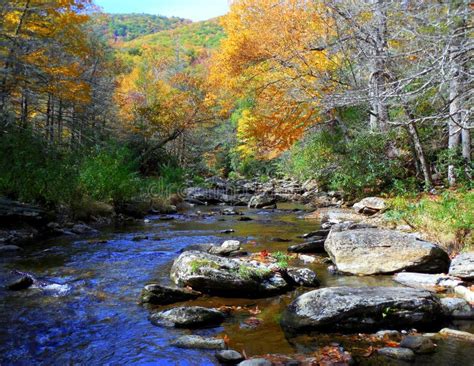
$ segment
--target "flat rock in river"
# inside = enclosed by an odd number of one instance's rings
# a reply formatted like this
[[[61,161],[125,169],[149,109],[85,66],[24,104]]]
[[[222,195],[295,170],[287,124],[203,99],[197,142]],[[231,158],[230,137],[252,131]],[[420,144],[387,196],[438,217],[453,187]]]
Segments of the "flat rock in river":
[[[174,283],[182,287],[189,286],[195,290],[212,294],[235,297],[245,297],[249,298],[262,297],[282,293],[290,289],[290,284],[284,280],[280,273],[273,272],[270,268],[264,266],[260,267],[245,261],[233,258],[226,258],[212,254],[193,251],[189,251],[181,254],[174,262],[172,267],[170,276]]]
[[[282,318],[282,325],[289,334],[324,330],[325,331],[359,331],[377,329],[397,328],[433,325],[438,317],[442,316],[441,304],[437,298],[429,292],[417,289],[398,287],[363,287],[359,288],[341,287],[332,287],[311,291],[296,298],[285,311]]]
[[[395,281],[410,287],[421,288],[431,291],[435,292],[439,292],[443,288],[453,288],[463,283],[463,281],[458,278],[442,274],[429,274],[423,273],[405,272],[401,272],[394,275],[393,278]]]
[[[221,350],[225,348],[225,343],[223,339],[209,337],[205,337],[196,335],[186,335],[178,338],[171,343],[171,345],[180,348],[185,348],[206,349]]]
[[[439,246],[419,239],[413,235],[390,230],[371,228],[347,230],[340,231],[332,230],[325,243],[325,249],[340,272],[354,274],[372,275],[393,273],[405,270],[414,272],[431,273],[446,273],[450,262],[448,254]]]
[[[141,303],[148,303],[158,305],[165,305],[183,301],[191,300],[196,298],[201,295],[199,292],[184,288],[175,288],[167,286],[156,284],[149,284],[144,287],[141,294]]]
[[[320,239],[322,240],[315,240],[309,241],[302,243],[293,245],[288,248],[288,251],[294,253],[325,253],[325,246],[324,248],[325,239]]]
[[[474,252],[468,252],[466,253],[462,253],[458,255],[452,260],[451,265],[449,269],[449,274],[453,276],[459,277],[463,279],[470,280],[474,280]]]
[[[225,318],[223,313],[217,310],[196,306],[182,306],[154,313],[150,315],[150,321],[156,325],[168,327],[187,328],[210,327],[218,326],[223,322]]]

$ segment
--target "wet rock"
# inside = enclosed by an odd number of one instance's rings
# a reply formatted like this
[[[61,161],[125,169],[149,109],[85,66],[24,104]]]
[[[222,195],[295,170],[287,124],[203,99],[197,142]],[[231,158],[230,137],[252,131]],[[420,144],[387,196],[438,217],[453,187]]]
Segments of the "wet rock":
[[[222,216],[223,215],[230,216],[234,216],[241,215],[241,213],[231,208],[227,208],[221,211]]]
[[[318,239],[322,239],[328,236],[330,230],[326,229],[321,229],[319,230],[306,233],[298,237],[300,237],[305,239],[309,238],[313,238],[315,237]]]
[[[239,251],[241,249],[241,245],[239,241],[235,240],[228,240],[223,242],[220,246],[214,246],[210,248],[208,252],[212,254],[221,255],[226,256],[231,254],[231,253]]]
[[[290,287],[288,283],[283,279],[279,273],[272,272],[269,268],[262,266],[258,266],[241,260],[237,258],[226,258],[211,254],[194,251],[182,253],[175,261],[171,269],[171,278],[175,284],[182,287],[189,286],[195,290],[208,293],[234,297],[240,296],[252,298],[281,293],[287,291]]]
[[[26,289],[30,287],[34,284],[34,280],[31,276],[27,275],[22,275],[20,278],[9,284],[7,288],[10,290],[14,291],[18,291]]]
[[[236,231],[232,229],[223,229],[225,230],[221,230],[220,233],[223,234],[228,234],[233,233]]]
[[[365,216],[355,213],[353,210],[344,208],[329,208],[327,209],[321,209],[316,212],[316,216],[320,219],[323,224],[327,224],[332,225],[341,223],[349,221],[354,222],[359,222],[365,219]],[[322,228],[326,228],[323,226],[322,224]]]
[[[471,290],[471,289],[464,286],[457,286],[454,288],[454,292],[469,302],[474,302],[474,291]]]
[[[250,208],[257,208],[272,207],[276,204],[276,200],[273,196],[269,194],[264,193],[262,194],[256,195],[251,198],[248,204],[249,209]]]
[[[210,309],[197,306],[192,306],[188,307],[184,306],[170,309],[155,313],[150,316],[150,321],[155,325],[168,327],[187,328],[212,327],[218,326],[223,322],[225,318],[223,313],[214,309]]]
[[[136,242],[141,241],[147,240],[150,238],[146,235],[135,235],[132,239],[132,241]]]
[[[181,253],[189,251],[210,252],[209,251],[212,247],[216,246],[216,244],[208,243],[205,243],[201,244],[193,244],[189,245],[182,249],[177,252],[180,253]]]
[[[238,220],[239,221],[245,222],[248,221],[253,221],[253,219],[247,216],[241,216],[243,217],[239,217]]]
[[[375,335],[376,337],[381,339],[395,341],[399,342],[401,340],[402,336],[400,332],[396,330],[382,330],[375,333]]]
[[[1,225],[6,227],[10,225],[17,226],[21,224],[27,224],[37,228],[46,225],[52,219],[52,215],[39,207],[0,197],[0,221]]]
[[[385,200],[381,198],[377,197],[368,197],[366,198],[365,198],[353,205],[353,209],[358,213],[369,215],[369,216],[381,211],[385,210],[386,207]]]
[[[407,272],[401,272],[394,275],[393,278],[395,281],[410,287],[421,288],[431,291],[436,292],[440,292],[444,288],[453,288],[464,283],[460,279],[442,274],[430,274]]]
[[[422,336],[407,336],[400,342],[400,347],[407,348],[412,350],[418,354],[423,354],[432,353],[436,350],[436,346],[430,338]]]
[[[448,328],[444,328],[438,332],[440,335],[458,339],[465,341],[474,342],[474,334],[468,332],[456,330]]]
[[[243,361],[238,364],[238,366],[272,366],[272,362],[269,361],[269,360],[262,358],[253,358],[255,359],[250,359]]]
[[[224,364],[233,365],[234,365],[244,360],[244,357],[238,352],[234,350],[221,350],[223,351],[218,351],[215,355],[218,361]]]
[[[472,305],[464,299],[447,297],[440,299],[443,310],[446,316],[455,319],[474,319],[474,309]]]
[[[436,245],[419,239],[412,235],[390,230],[378,229],[358,229],[354,230],[338,231],[332,230],[325,243],[325,248],[338,270],[345,273],[367,275],[398,272],[403,270],[427,273],[446,273],[449,266],[449,256],[443,249]]]
[[[89,226],[85,224],[76,224],[69,230],[75,234],[80,235],[97,233],[98,231]]]
[[[321,284],[315,272],[307,268],[287,268],[286,273],[291,279],[294,283],[300,286],[311,287],[317,287]]]
[[[0,245],[0,253],[17,252],[22,251],[23,249],[15,245]]]
[[[141,303],[148,303],[158,305],[165,305],[183,301],[186,301],[194,299],[202,295],[198,292],[190,289],[182,288],[176,288],[164,286],[157,284],[149,284],[144,287],[141,294]]]
[[[225,193],[217,189],[209,189],[197,187],[188,188],[185,192],[186,194],[186,200],[193,202],[198,202],[202,203],[206,202],[211,204],[218,203],[222,202],[222,195]]]
[[[459,277],[466,280],[474,280],[474,252],[469,252],[467,253],[462,253],[456,256],[452,261],[449,270],[449,274],[456,277]]]
[[[331,287],[310,291],[296,298],[284,312],[281,324],[288,333],[323,330],[330,331],[339,331],[370,330],[376,328],[398,328],[410,326],[425,326],[432,325],[442,316],[441,305],[437,298],[427,291],[409,288],[391,287],[363,287],[359,288],[341,287]]]
[[[288,248],[288,251],[294,253],[325,253],[325,239],[321,239],[323,240],[315,240],[302,243],[293,245]]]
[[[410,349],[406,348],[386,347],[385,347],[378,350],[378,354],[387,357],[394,359],[405,361],[413,361],[415,358],[415,353]]]
[[[171,342],[171,345],[180,348],[187,348],[204,349],[217,350],[221,350],[225,348],[225,343],[223,339],[214,338],[210,337],[205,337],[194,335],[185,335],[187,336],[182,336],[176,339],[175,341]]]

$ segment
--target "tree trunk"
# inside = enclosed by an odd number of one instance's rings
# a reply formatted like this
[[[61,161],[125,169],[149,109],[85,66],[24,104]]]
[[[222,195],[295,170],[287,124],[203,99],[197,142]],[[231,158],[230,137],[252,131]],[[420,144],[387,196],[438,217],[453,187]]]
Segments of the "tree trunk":
[[[388,56],[386,52],[387,42],[387,16],[383,0],[371,0],[374,6],[375,33],[373,37],[373,46],[371,61],[371,74],[369,82],[369,94],[371,102],[370,127],[373,130],[386,131],[388,127],[388,108],[384,98],[386,91],[386,61]]]

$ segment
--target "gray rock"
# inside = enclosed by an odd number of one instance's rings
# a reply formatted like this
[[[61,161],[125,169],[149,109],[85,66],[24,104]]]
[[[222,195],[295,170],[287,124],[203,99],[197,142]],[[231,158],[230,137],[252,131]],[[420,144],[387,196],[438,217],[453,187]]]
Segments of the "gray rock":
[[[27,275],[23,275],[18,279],[8,285],[7,289],[14,291],[18,291],[26,289],[30,287],[34,284],[34,280],[31,276]]]
[[[433,273],[446,273],[449,266],[449,256],[443,249],[436,245],[419,239],[412,235],[390,230],[376,229],[355,229],[357,230],[338,231],[332,230],[325,243],[325,248],[338,270],[344,273],[369,275],[387,273],[393,273],[405,270],[414,272]]]
[[[244,357],[238,352],[234,350],[221,350],[223,351],[218,351],[215,355],[218,361],[225,364],[233,365],[238,363],[244,360]]]
[[[449,274],[453,276],[459,277],[466,280],[474,280],[474,252],[470,252],[466,253],[462,253],[458,255],[452,260],[451,265],[449,269]]]
[[[359,288],[339,287],[330,287],[311,291],[296,298],[284,312],[281,323],[284,328],[289,334],[322,330],[329,331],[343,331],[368,330],[384,328],[395,328],[432,325],[442,314],[440,301],[428,291],[416,289],[397,287],[363,287]]]
[[[316,237],[318,239],[322,239],[328,236],[330,230],[326,229],[320,229],[320,230],[309,232],[302,235],[300,237],[305,239],[308,238],[312,238]]]
[[[148,303],[158,305],[165,305],[183,301],[193,300],[201,295],[199,292],[192,290],[184,288],[175,288],[161,285],[157,284],[149,284],[144,287],[141,294],[141,303]]]
[[[401,334],[399,331],[395,330],[382,330],[377,332],[376,331],[375,336],[378,338],[382,339],[386,339],[399,342],[401,339]]]
[[[86,234],[90,234],[97,233],[98,231],[85,224],[76,224],[69,230],[75,234],[81,235]]]
[[[20,251],[24,250],[23,249],[15,245],[0,245],[0,253],[16,252]]]
[[[353,209],[358,213],[362,213],[364,214],[371,215],[381,211],[385,210],[386,207],[384,199],[377,197],[368,197],[366,198],[365,198],[353,205]]]
[[[187,328],[212,327],[220,325],[224,320],[225,318],[223,313],[217,310],[196,306],[192,306],[188,307],[184,306],[170,309],[151,314],[150,317],[150,321],[155,325],[168,327]]]
[[[459,298],[454,298],[446,297],[440,299],[443,310],[446,316],[455,319],[474,319],[474,309],[470,303],[463,299]]]
[[[251,359],[243,361],[238,364],[238,366],[272,366],[272,362],[269,361],[269,360],[261,358],[253,358],[255,359]]]
[[[400,342],[400,347],[407,348],[412,350],[418,354],[425,354],[434,352],[436,350],[436,346],[430,338],[422,336],[407,336]]]
[[[378,350],[378,354],[387,357],[394,359],[405,361],[413,361],[415,357],[415,353],[410,349],[404,348],[389,347],[385,347]]]
[[[401,272],[394,275],[393,278],[395,281],[410,287],[421,288],[431,291],[436,292],[442,287],[447,288],[453,288],[464,283],[460,279],[442,274],[431,274],[408,272]]]
[[[249,208],[263,208],[268,206],[272,206],[276,204],[276,200],[273,196],[269,194],[263,193],[264,194],[259,194],[252,197],[249,202],[248,205]]]
[[[225,348],[225,343],[223,339],[209,337],[205,337],[194,335],[185,335],[187,336],[182,336],[171,342],[171,345],[180,348],[189,348],[202,349],[221,350]]]
[[[211,254],[194,251],[182,253],[175,261],[171,269],[171,278],[175,284],[181,287],[189,286],[195,290],[212,294],[235,297],[237,296],[253,298],[286,292],[289,288],[289,284],[283,279],[279,273],[272,272],[269,268],[263,267],[258,267],[235,258],[226,258]]]
[[[325,239],[320,239],[322,240],[315,240],[302,243],[293,245],[288,248],[288,251],[294,253],[325,253]]]
[[[241,249],[241,245],[239,241],[235,240],[226,240],[222,245],[218,246],[214,246],[209,249],[209,253],[219,255],[223,255],[225,256],[238,251]]]
[[[474,342],[474,334],[468,332],[456,330],[448,328],[444,328],[438,332],[440,335],[458,339],[465,341]]]
[[[286,270],[286,273],[291,279],[294,283],[300,286],[311,287],[317,287],[321,284],[315,272],[307,268],[297,268],[291,267]]]

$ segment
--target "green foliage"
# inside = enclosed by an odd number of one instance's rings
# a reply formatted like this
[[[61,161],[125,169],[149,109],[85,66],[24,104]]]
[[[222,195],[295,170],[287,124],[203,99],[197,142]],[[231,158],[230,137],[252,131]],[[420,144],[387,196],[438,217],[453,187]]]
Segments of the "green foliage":
[[[389,200],[389,209],[385,214],[387,219],[394,222],[404,222],[417,231],[426,232],[430,239],[437,242],[454,251],[458,251],[464,249],[473,248],[474,244],[474,191],[469,190],[456,192],[450,191],[446,191],[437,196],[429,195],[424,195],[420,197],[408,196],[401,196],[393,198]]]
[[[288,267],[288,263],[290,259],[290,256],[280,251],[278,251],[271,254],[273,258],[275,258],[277,261],[277,266],[282,269],[286,269]]]
[[[40,136],[36,136],[30,131],[11,129],[0,136],[0,193],[25,202],[34,202],[50,206],[66,205],[70,207],[81,207],[81,203],[99,201],[109,203],[119,203],[147,193],[147,182],[140,177],[138,171],[137,156],[128,148],[112,142],[104,146],[98,145],[90,151],[84,149],[72,151],[62,149],[58,146],[49,144]],[[177,174],[169,169],[165,172],[167,185],[174,179],[178,179]]]
[[[0,136],[0,172],[0,194],[6,195],[22,201],[51,205],[71,202],[77,194],[77,169],[75,165],[77,159],[71,154],[65,153],[53,146],[49,146],[42,138],[34,136],[31,131],[9,130]]]
[[[193,273],[197,273],[202,268],[206,267],[214,269],[219,269],[220,267],[218,264],[212,261],[204,259],[197,259],[190,262],[191,272]]]
[[[403,162],[401,159],[387,158],[387,149],[397,136],[354,130],[350,136],[344,134],[341,128],[337,127],[322,128],[308,136],[305,140],[295,145],[291,151],[283,157],[279,165],[281,170],[288,175],[295,176],[301,180],[316,179],[322,188],[329,189],[341,190],[352,196],[361,196],[370,192],[376,192],[388,187],[392,184],[394,178],[404,178]]]
[[[86,157],[80,167],[79,180],[80,187],[86,194],[94,199],[107,202],[109,201],[117,203],[129,200],[138,195],[140,191],[140,179],[137,172],[138,166],[136,159],[132,154],[130,150],[113,143],[103,148],[98,148],[90,155]]]
[[[454,168],[454,173],[456,177],[456,182],[469,188],[474,188],[474,182],[472,178],[471,178],[474,172],[474,160],[468,163],[462,157],[461,151],[460,147],[459,149],[446,149],[440,151],[437,157],[437,166],[440,171],[447,172],[448,166],[452,165]]]
[[[108,39],[114,39],[118,38],[127,41],[135,39],[139,37],[159,32],[161,31],[173,29],[182,25],[190,23],[192,21],[176,17],[167,17],[158,15],[144,14],[97,14],[92,17],[91,22],[98,33]]]

